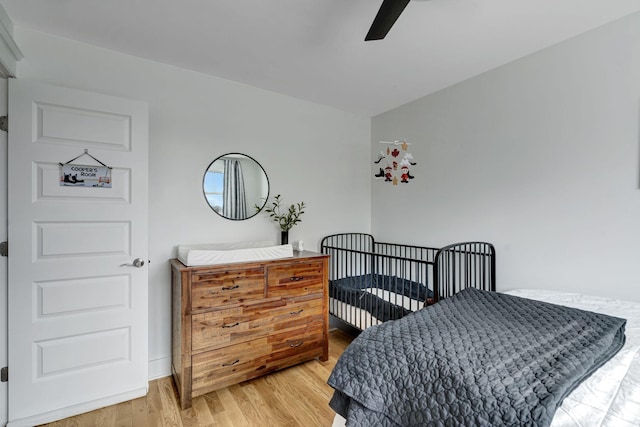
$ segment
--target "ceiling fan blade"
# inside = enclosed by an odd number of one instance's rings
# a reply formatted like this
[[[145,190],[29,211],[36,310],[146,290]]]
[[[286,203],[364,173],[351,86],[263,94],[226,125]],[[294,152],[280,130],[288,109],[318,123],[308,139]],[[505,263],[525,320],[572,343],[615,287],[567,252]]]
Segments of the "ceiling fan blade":
[[[410,0],[384,0],[365,38],[365,41],[383,39],[387,34],[405,8]]]

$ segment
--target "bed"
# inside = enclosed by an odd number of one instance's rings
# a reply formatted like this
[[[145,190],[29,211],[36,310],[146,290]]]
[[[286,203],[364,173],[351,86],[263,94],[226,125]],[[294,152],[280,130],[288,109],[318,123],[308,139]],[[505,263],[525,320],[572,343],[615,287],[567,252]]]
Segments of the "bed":
[[[425,313],[432,310],[431,319],[440,306],[465,307],[460,313],[461,317],[474,317],[474,309],[468,309],[469,300],[481,300],[484,306],[497,313],[498,320],[483,310],[480,321],[464,326],[474,334],[483,334],[477,323],[488,325],[500,342],[510,333],[503,331],[503,319],[532,311],[524,327],[543,332],[547,326],[552,330],[541,334],[544,346],[557,338],[561,344],[551,346],[544,352],[548,359],[543,363],[534,358],[527,359],[529,353],[516,350],[501,352],[499,343],[496,347],[498,365],[487,364],[492,375],[502,379],[497,392],[487,392],[484,377],[474,372],[473,386],[459,382],[448,392],[434,392],[433,377],[414,388],[408,378],[411,374],[399,374],[410,365],[388,359],[381,364],[396,370],[395,384],[379,383],[373,393],[362,398],[358,390],[365,381],[356,378],[357,372],[345,381],[335,374],[345,355],[340,359],[328,382],[336,389],[331,406],[351,421],[347,425],[362,425],[357,414],[363,406],[367,416],[374,412],[373,425],[526,425],[561,427],[612,426],[627,427],[640,425],[640,303],[570,293],[534,290],[515,290],[502,293],[486,292],[492,297],[485,301],[485,292],[468,289],[459,293],[468,295],[463,298],[449,298],[420,312],[363,332],[354,342],[365,336],[375,336],[386,328],[397,332],[374,343],[379,348],[402,348],[401,356],[411,359],[411,372],[437,371],[442,375],[435,381],[457,381],[452,364],[444,369],[435,362],[421,359],[409,349],[419,345],[413,338],[406,340],[408,333],[396,333]],[[516,403],[499,409],[499,418],[474,418],[476,413],[483,412],[487,402],[504,401],[516,398]],[[531,368],[535,381],[523,388],[513,379],[529,371],[529,366],[558,364],[542,373]],[[402,407],[420,411],[426,401],[432,402],[427,422],[424,414],[406,418],[396,418]],[[466,350],[455,355],[455,360],[479,360],[473,348],[460,343]],[[547,313],[559,313],[570,318],[559,317],[560,324],[534,324],[539,319],[547,319]],[[466,393],[472,393],[475,386],[482,391],[472,399],[468,411],[462,410]],[[524,332],[519,346],[538,348],[537,341]],[[362,352],[358,364],[364,372],[370,367],[369,354]],[[457,422],[447,418],[455,411],[460,415],[469,417],[466,422]],[[336,414],[333,427],[345,426],[345,417]],[[505,307],[512,306],[505,314],[492,299],[497,298]],[[559,394],[540,392],[541,383],[551,391],[561,390]],[[524,369],[514,361],[521,357],[526,361]],[[528,409],[522,403],[529,404],[528,398],[533,398]],[[375,377],[384,376],[382,372],[375,372]],[[427,335],[427,341],[434,341],[432,335]],[[341,395],[358,397],[344,399]],[[493,348],[490,341],[484,345]],[[520,408],[512,413],[510,408]],[[563,382],[571,376],[571,382]]]
[[[329,312],[336,319],[360,330],[388,321],[401,318],[454,293],[467,286],[485,290],[495,290],[495,250],[491,244],[483,242],[470,242],[458,243],[439,248],[394,243],[378,242],[370,234],[358,233],[342,233],[324,237],[321,242],[321,252],[330,255],[329,266]]]

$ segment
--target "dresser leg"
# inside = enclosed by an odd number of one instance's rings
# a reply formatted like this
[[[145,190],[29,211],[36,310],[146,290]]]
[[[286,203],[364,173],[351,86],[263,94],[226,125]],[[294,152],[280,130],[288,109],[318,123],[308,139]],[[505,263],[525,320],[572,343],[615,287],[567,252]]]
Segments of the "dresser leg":
[[[190,409],[192,405],[191,394],[186,392],[184,396],[180,396],[180,405],[182,410]]]
[[[323,353],[321,357],[319,359],[320,361],[325,362],[329,360],[329,356],[328,339],[328,334],[325,334],[325,338],[323,344]]]

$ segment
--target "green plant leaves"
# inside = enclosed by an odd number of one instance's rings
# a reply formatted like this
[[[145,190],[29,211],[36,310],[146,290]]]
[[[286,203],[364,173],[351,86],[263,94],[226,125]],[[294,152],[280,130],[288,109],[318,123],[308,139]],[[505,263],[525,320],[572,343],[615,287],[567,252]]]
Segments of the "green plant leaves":
[[[282,196],[279,194],[274,197],[274,199],[270,205],[265,206],[264,211],[269,214],[269,216],[273,221],[278,223],[282,231],[288,231],[295,225],[302,221],[300,218],[304,211],[305,205],[304,201],[295,204],[291,204],[285,212],[282,203]]]

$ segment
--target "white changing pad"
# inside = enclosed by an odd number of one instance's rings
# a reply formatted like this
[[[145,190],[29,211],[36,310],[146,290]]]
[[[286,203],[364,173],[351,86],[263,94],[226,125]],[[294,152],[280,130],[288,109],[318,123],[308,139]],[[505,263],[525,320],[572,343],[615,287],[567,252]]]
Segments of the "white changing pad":
[[[291,244],[277,245],[269,241],[258,241],[254,242],[238,242],[206,244],[182,245],[178,245],[178,258],[185,266],[200,266],[213,265],[225,263],[250,262],[293,257],[293,249]]]
[[[583,295],[574,293],[527,289],[518,289],[504,293],[609,315],[627,319],[626,330],[626,342],[620,352],[583,382],[566,398],[558,409],[550,426],[554,427],[625,427],[640,426],[640,303],[612,299],[604,297]],[[345,419],[336,414],[332,427],[345,427]]]

